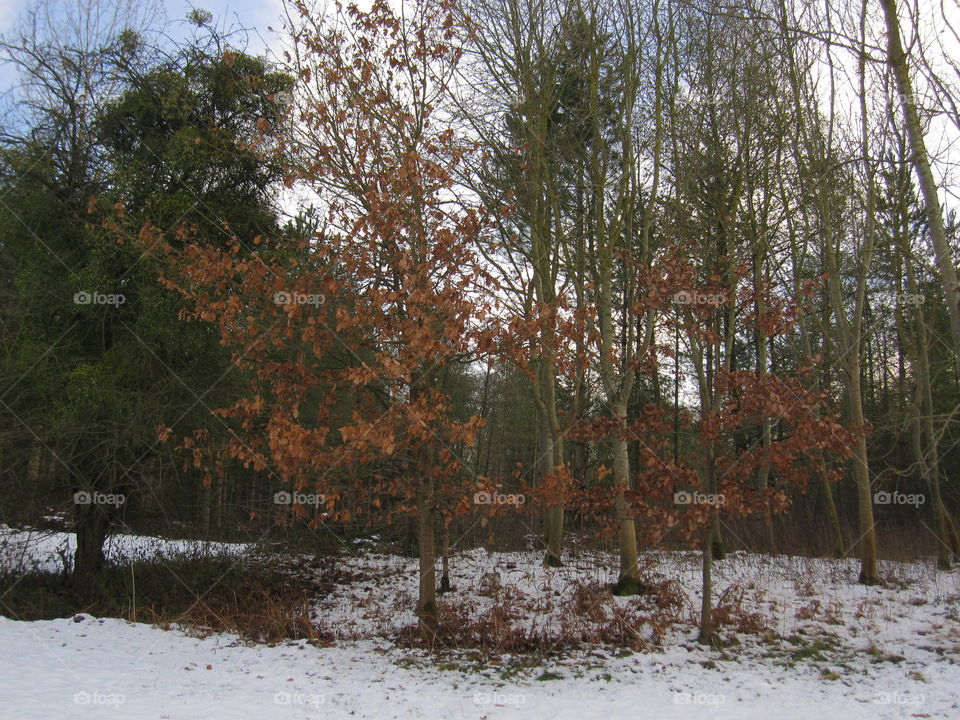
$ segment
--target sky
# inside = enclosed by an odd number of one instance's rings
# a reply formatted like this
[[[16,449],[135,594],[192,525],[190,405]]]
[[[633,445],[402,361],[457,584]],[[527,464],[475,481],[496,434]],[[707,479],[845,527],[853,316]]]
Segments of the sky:
[[[229,26],[238,26],[251,29],[250,38],[250,50],[255,53],[260,53],[265,49],[264,44],[273,44],[269,27],[280,28],[283,11],[282,0],[198,0],[194,2],[187,2],[183,0],[163,0],[165,14],[169,20],[179,20],[185,17],[192,8],[201,8],[211,12],[216,20]]]
[[[189,37],[196,28],[185,19],[192,9],[208,10],[212,15],[214,24],[218,29],[242,31],[230,35],[230,44],[251,54],[272,57],[280,54],[281,41],[277,33],[269,28],[282,29],[284,13],[284,0],[0,0],[0,38],[14,38],[27,13],[42,7],[51,7],[50,15],[54,20],[48,23],[57,31],[56,19],[64,18],[61,27],[66,27],[69,18],[85,17],[83,7],[101,7],[99,18],[130,17],[118,8],[129,6],[140,7],[135,17],[148,17],[143,26],[155,31],[159,30],[170,39],[151,38],[147,41],[169,49]],[[18,70],[10,63],[0,60],[0,122],[7,126],[19,124],[22,120],[17,109],[20,105]]]
[[[246,29],[247,51],[255,54],[273,55],[281,45],[280,39],[269,27],[279,28],[282,24],[284,0],[0,0],[0,37],[13,32],[22,13],[40,2],[48,2],[63,8],[102,4],[107,7],[115,7],[126,3],[141,4],[158,14],[158,21],[165,23],[166,31],[173,40],[182,40],[190,31],[190,25],[184,19],[193,8],[210,10],[219,28]],[[960,172],[960,129],[941,117],[932,123],[925,138],[946,195],[950,196],[949,204],[955,206],[960,200],[960,191],[957,176]],[[942,20],[944,13],[960,34],[960,7],[955,0],[918,0],[918,8],[925,44],[929,44],[935,56],[957,57],[960,52],[960,39],[947,32]],[[0,61],[0,101],[6,96],[17,80],[14,69]],[[902,8],[903,31],[909,46],[913,30]],[[234,43],[242,47],[241,34],[233,37]]]
[[[283,14],[283,0],[143,0],[157,12],[161,21],[165,21],[167,33],[177,40],[185,34],[189,26],[183,22],[189,12],[195,8],[211,11],[217,26],[231,28],[243,28],[248,30],[249,52],[260,54],[278,45],[276,37],[268,27],[280,28]],[[15,30],[18,19],[23,12],[35,4],[37,0],[0,0],[0,36],[7,35]],[[0,91],[5,91],[15,83],[16,75],[9,66],[0,63]],[[96,3],[98,0],[51,0],[62,6],[72,3]],[[105,3],[111,3],[117,0],[99,0]]]
[[[282,0],[198,0],[192,3],[185,0],[152,0],[153,4],[158,4],[168,20],[180,20],[193,8],[200,8],[208,10],[217,18],[227,18],[235,22],[238,18],[243,25],[262,28],[265,35],[267,25],[275,24],[281,13]],[[0,33],[6,32],[13,27],[19,13],[31,5],[33,0],[3,0],[0,4]]]

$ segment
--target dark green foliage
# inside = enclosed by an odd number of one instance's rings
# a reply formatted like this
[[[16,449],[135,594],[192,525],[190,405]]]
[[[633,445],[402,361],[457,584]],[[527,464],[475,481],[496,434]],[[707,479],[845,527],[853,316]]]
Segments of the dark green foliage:
[[[272,71],[263,59],[229,51],[218,58],[193,48],[181,58],[162,65],[137,80],[135,86],[104,110],[98,126],[112,159],[116,198],[162,229],[184,224],[196,226],[199,236],[221,244],[235,235],[244,241],[276,231],[276,214],[270,204],[273,184],[281,177],[278,163],[260,156],[248,146],[263,129],[272,127],[282,118],[284,93],[292,86],[288,76]]]
[[[72,145],[42,139],[7,144],[0,157],[0,272],[9,283],[0,304],[4,344],[0,373],[3,420],[0,442],[13,482],[3,485],[10,504],[34,502],[73,513],[80,542],[75,569],[81,573],[97,569],[103,560],[99,548],[112,522],[142,503],[155,507],[165,499],[160,477],[177,474],[169,449],[158,442],[157,426],[222,431],[225,426],[210,415],[210,408],[222,405],[240,378],[229,374],[229,358],[213,328],[181,321],[182,299],[160,281],[164,266],[136,240],[146,225],[171,235],[182,232],[219,244],[252,245],[256,236],[277,234],[278,226],[272,195],[280,175],[278,165],[262,161],[249,146],[266,126],[279,120],[288,79],[261,60],[238,52],[220,53],[221,40],[211,36],[206,43],[186,48],[172,59],[132,62],[121,56],[106,59],[127,90],[89,105],[84,126],[93,132]],[[72,505],[73,493],[80,491],[121,494],[128,500],[119,506]],[[184,507],[202,504],[200,483],[194,477],[188,496],[175,499]],[[37,127],[57,127],[56,110]]]

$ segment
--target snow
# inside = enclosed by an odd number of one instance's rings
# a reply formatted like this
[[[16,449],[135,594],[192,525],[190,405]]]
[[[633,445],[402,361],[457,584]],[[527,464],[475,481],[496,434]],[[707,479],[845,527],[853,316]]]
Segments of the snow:
[[[0,524],[0,570],[19,572],[34,570],[46,572],[60,572],[71,563],[76,547],[76,534],[28,528],[16,529]],[[239,554],[249,550],[250,545],[186,540],[172,540],[158,537],[133,535],[110,535],[103,547],[108,561],[120,563],[127,561],[201,554]]]
[[[927,683],[910,681],[904,668],[893,665],[859,671],[842,681],[827,682],[808,672],[786,672],[771,665],[731,661],[708,670],[697,661],[703,653],[677,649],[661,654],[603,658],[603,669],[587,667],[575,656],[550,668],[563,679],[539,681],[540,669],[510,681],[495,681],[482,674],[438,669],[424,657],[410,667],[410,653],[365,640],[322,649],[298,642],[272,647],[243,645],[229,635],[198,638],[120,620],[87,618],[78,623],[70,619],[29,623],[0,619],[0,641],[5,650],[0,661],[0,716],[36,720],[98,717],[194,719],[275,718],[512,718],[516,717],[598,719],[614,716],[656,718],[769,718],[805,720],[815,717],[865,719],[910,717],[916,711],[943,718],[957,717],[958,667],[943,661],[927,669]],[[879,704],[886,692],[900,704]]]
[[[698,606],[698,558],[692,553],[649,553],[645,558],[648,579],[676,579],[683,592],[682,609],[661,638],[649,637],[650,650],[636,653],[599,644],[525,663],[517,655],[450,652],[439,655],[396,645],[395,632],[412,621],[416,560],[370,552],[337,560],[348,571],[334,593],[317,601],[317,622],[339,637],[332,647],[294,641],[273,646],[248,644],[226,633],[197,637],[184,631],[85,616],[34,623],[0,618],[0,719],[37,720],[100,718],[195,720],[334,718],[539,718],[585,720],[637,717],[654,719],[877,720],[917,717],[960,718],[960,572],[938,573],[930,563],[882,563],[886,587],[859,586],[854,561],[734,554],[716,565],[716,589],[746,616],[757,615],[766,632],[737,633],[740,644],[718,651],[695,643],[694,609]],[[440,603],[460,607],[468,618],[478,618],[504,602],[538,611],[513,618],[516,625],[548,634],[562,630],[578,588],[609,582],[616,558],[600,553],[580,553],[563,569],[542,569],[537,553],[493,553],[473,549],[451,558],[452,583],[459,591],[442,597]],[[150,539],[128,537],[117,541],[117,551],[184,549],[182,542],[167,547]],[[611,598],[603,612],[641,606],[642,598]]]

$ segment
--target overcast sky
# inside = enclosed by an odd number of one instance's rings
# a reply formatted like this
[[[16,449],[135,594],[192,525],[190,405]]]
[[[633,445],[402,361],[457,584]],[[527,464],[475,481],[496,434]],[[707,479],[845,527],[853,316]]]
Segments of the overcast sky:
[[[280,47],[280,41],[270,27],[278,28],[282,25],[283,0],[42,0],[66,8],[101,3],[143,2],[158,13],[160,23],[165,21],[167,34],[180,41],[191,29],[184,19],[193,7],[212,12],[218,28],[247,29],[248,52],[270,55]],[[943,22],[944,13],[955,29],[960,34],[960,5],[957,0],[916,0],[919,4],[921,19],[927,22],[921,33],[933,56],[957,57],[960,53],[960,39],[953,36]],[[956,177],[960,174],[960,134],[957,127],[942,118],[931,123],[926,139],[938,173],[945,179],[944,189],[951,197],[949,204],[955,206],[960,199]],[[40,0],[0,0],[0,35],[8,34],[15,28],[18,16]],[[0,63],[0,97],[16,83],[16,75],[10,66]],[[908,18],[902,17],[908,45],[912,33]],[[844,63],[843,53],[836,53],[835,58]],[[853,57],[847,57],[848,65]],[[366,5],[362,0],[357,4]]]

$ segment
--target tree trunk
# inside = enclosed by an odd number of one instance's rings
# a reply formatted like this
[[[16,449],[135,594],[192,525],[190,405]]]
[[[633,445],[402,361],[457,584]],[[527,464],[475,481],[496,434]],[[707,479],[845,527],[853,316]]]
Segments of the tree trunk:
[[[449,577],[450,532],[448,523],[444,521],[442,535],[442,570],[439,591],[441,593],[452,592],[452,588]]]
[[[112,511],[106,506],[91,502],[92,503],[77,505],[76,526],[77,546],[74,557],[73,575],[75,580],[82,584],[91,576],[97,573],[104,565],[105,557],[103,548],[112,519]]]
[[[916,350],[913,355],[917,388],[915,404],[914,431],[914,451],[921,473],[931,490],[935,533],[937,540],[938,568],[945,570],[951,570],[951,551],[947,529],[947,511],[941,496],[938,438],[933,425],[933,405],[928,352],[929,348],[925,319],[919,303],[914,303],[914,320],[916,327]],[[918,293],[912,270],[908,267],[908,287],[911,293]]]
[[[726,551],[721,529],[719,511],[713,515],[710,527],[711,529],[711,555],[714,560],[724,560],[726,557]],[[715,492],[713,489],[709,492]]]
[[[760,492],[765,494],[768,489],[771,466],[770,456],[772,443],[770,419],[764,417],[761,423],[761,440],[762,458],[758,470],[757,487]],[[767,336],[759,322],[756,332],[755,345],[757,372],[761,378],[768,374],[768,359]],[[763,281],[763,265],[765,255],[758,246],[754,256],[754,288],[758,290],[755,307],[758,318],[762,316],[766,309],[759,289]],[[774,549],[774,539],[772,519],[770,511],[766,509],[763,514],[765,548],[772,553]]]
[[[547,545],[544,558],[544,567],[562,567],[563,563],[561,557],[564,520],[564,508],[562,504],[548,507],[545,513],[545,519],[547,530]]]
[[[852,470],[857,490],[859,526],[860,537],[859,542],[861,564],[859,582],[867,585],[880,584],[877,563],[877,543],[873,510],[873,502],[866,441],[865,436],[860,432],[854,446],[852,460]],[[849,410],[849,421],[855,427],[863,427],[865,423],[863,412],[859,377],[860,371],[859,363],[853,363],[854,367],[849,370],[848,396]],[[850,349],[855,353],[857,349]]]
[[[960,360],[960,289],[958,285],[956,269],[946,234],[936,181],[933,175],[926,148],[909,72],[908,59],[901,42],[900,27],[895,0],[880,0],[885,19],[887,34],[887,61],[894,74],[904,115],[906,132],[911,152],[911,162],[917,175],[923,199],[934,256],[946,302],[950,323],[952,340],[955,354]]]
[[[40,441],[35,441],[31,448],[26,470],[26,479],[28,487],[36,487],[41,477],[41,471],[44,448]]]
[[[408,515],[404,524],[404,537],[402,543],[402,553],[408,557],[419,557],[419,518],[412,515]]]
[[[201,524],[205,537],[210,537],[213,499],[213,495],[212,478],[210,483],[205,483],[201,485]]]
[[[704,529],[704,540],[702,550],[702,595],[699,638],[699,642],[711,645],[716,645],[718,640],[713,624],[712,615],[712,574],[713,530],[711,525]]]
[[[852,471],[858,496],[858,544],[861,563],[859,582],[872,585],[880,582],[877,565],[877,539],[873,511],[873,501],[866,439],[863,429],[866,425],[863,408],[863,393],[861,384],[863,348],[863,324],[868,274],[872,263],[876,239],[874,211],[876,206],[875,173],[870,157],[870,132],[866,96],[866,49],[862,44],[858,62],[860,125],[864,180],[864,223],[863,242],[856,267],[856,292],[852,314],[848,314],[841,285],[839,252],[831,230],[830,210],[833,206],[823,177],[820,195],[821,217],[830,301],[836,320],[840,363],[844,376],[848,407],[848,422],[858,433],[852,455]],[[866,4],[861,19],[861,43],[865,44]]]
[[[435,514],[432,482],[424,481],[418,491],[418,535],[419,557],[419,593],[417,609],[420,630],[426,640],[433,642],[439,629],[438,624],[436,594]]]
[[[718,508],[714,508],[713,521],[704,528],[704,539],[702,549],[702,596],[699,641],[706,644],[714,645],[718,644],[718,637],[714,630],[712,615],[712,566],[717,554],[718,530],[719,521]],[[712,440],[707,445],[705,461],[706,467],[705,487],[707,492],[711,494],[717,492],[716,461],[716,455]],[[712,398],[708,397],[707,401],[712,407]]]
[[[624,437],[617,436],[612,442],[613,472],[615,486],[617,493],[615,504],[616,516],[619,528],[620,573],[614,591],[617,595],[633,595],[641,592],[641,586],[638,565],[638,549],[635,522],[631,512],[629,503],[621,493],[630,489],[630,476],[628,444]],[[626,401],[612,407],[613,414],[621,428],[626,427]]]
[[[818,474],[820,479],[829,529],[833,556],[839,558],[843,557],[845,553],[845,546],[832,487],[829,480],[825,461],[821,452],[818,459]]]
[[[545,542],[546,546],[543,563],[545,567],[562,567],[562,542],[564,519],[564,508],[562,499],[548,500],[544,512]],[[541,429],[542,447],[540,457],[541,477],[546,479],[552,476],[562,468],[563,460],[562,440],[555,435],[551,422],[548,417],[543,420]]]
[[[952,553],[955,558],[960,559],[960,534],[954,521],[949,512],[944,512],[944,518],[947,531],[948,543]]]

